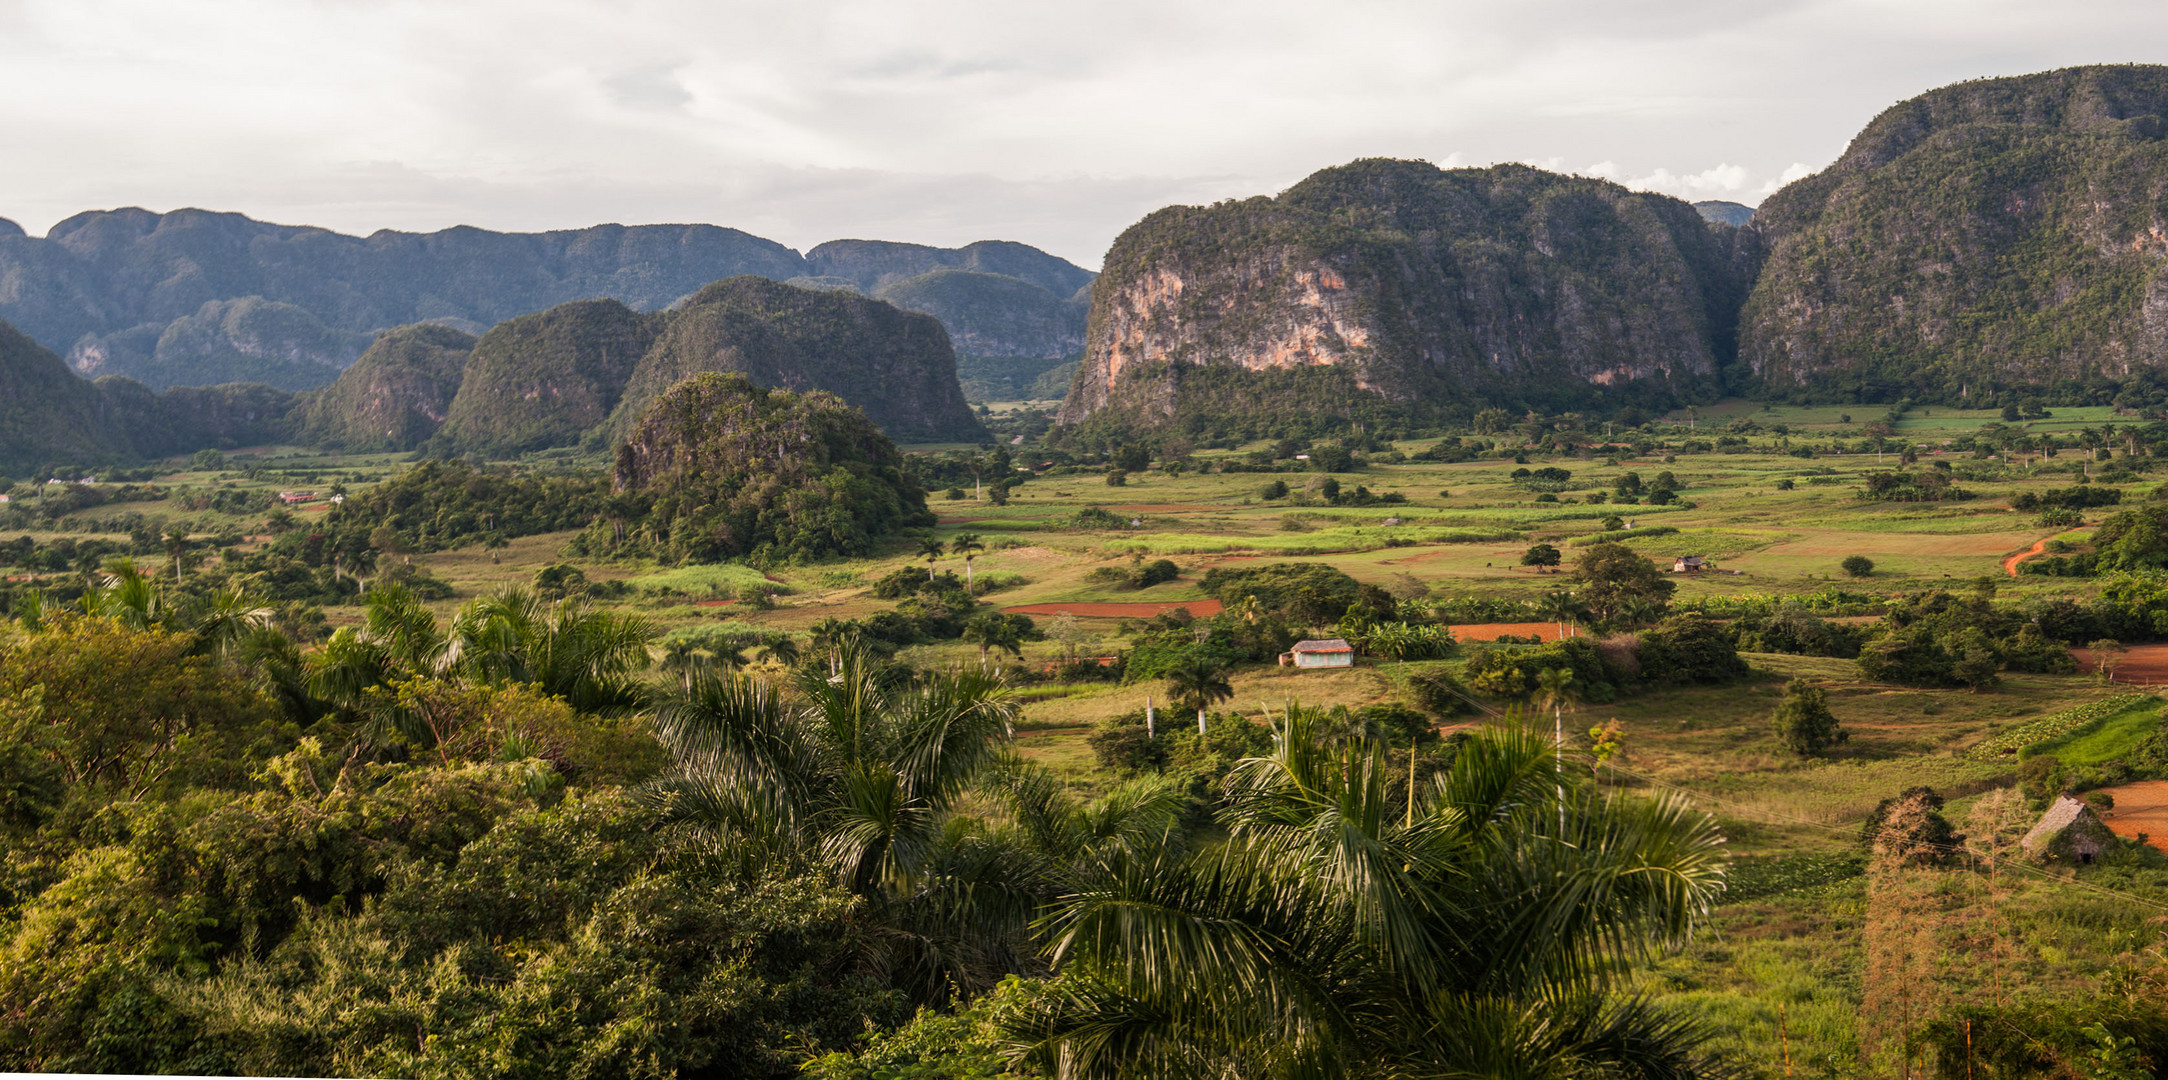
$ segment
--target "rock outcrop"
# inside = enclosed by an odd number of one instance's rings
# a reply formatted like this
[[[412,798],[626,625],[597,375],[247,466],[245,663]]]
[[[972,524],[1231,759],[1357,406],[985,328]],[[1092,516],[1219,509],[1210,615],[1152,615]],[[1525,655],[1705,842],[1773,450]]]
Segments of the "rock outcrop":
[[[1356,412],[1429,413],[1490,403],[1569,407],[1607,394],[1655,401],[1713,397],[1733,352],[1734,316],[1750,274],[1738,240],[1679,200],[1515,165],[1445,171],[1422,162],[1367,160],[1315,174],[1279,196],[1161,210],[1118,238],[1094,289],[1085,357],[1060,416],[1064,425],[1099,420],[1129,426],[1251,422],[1260,411],[1345,420]]]

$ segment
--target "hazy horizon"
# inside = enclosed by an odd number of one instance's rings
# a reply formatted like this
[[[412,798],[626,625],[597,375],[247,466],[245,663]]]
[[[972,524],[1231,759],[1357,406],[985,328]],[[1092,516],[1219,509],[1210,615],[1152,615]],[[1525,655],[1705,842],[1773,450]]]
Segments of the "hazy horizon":
[[[1804,1],[1745,6],[1694,0],[1636,13],[1588,0],[1543,0],[1502,10],[1472,4],[1354,3],[1325,18],[1297,4],[1105,4],[1086,18],[1050,18],[986,3],[843,4],[792,10],[660,0],[622,5],[539,4],[512,15],[493,5],[333,0],[156,5],[136,0],[0,0],[0,128],[12,151],[0,164],[0,214],[36,234],[85,209],[193,207],[354,234],[470,226],[512,232],[671,222],[727,225],[804,251],[826,239],[863,238],[954,246],[980,239],[1020,240],[1095,269],[1116,233],[1157,207],[1277,192],[1318,169],[1366,156],[1421,158],[1447,167],[1519,161],[1687,198],[1756,204],[1783,183],[1823,167],[1882,108],[1942,84],[2086,63],[2147,62],[2129,43],[2162,39],[2168,10],[2121,0],[2095,0],[2049,9],[2012,3]]]

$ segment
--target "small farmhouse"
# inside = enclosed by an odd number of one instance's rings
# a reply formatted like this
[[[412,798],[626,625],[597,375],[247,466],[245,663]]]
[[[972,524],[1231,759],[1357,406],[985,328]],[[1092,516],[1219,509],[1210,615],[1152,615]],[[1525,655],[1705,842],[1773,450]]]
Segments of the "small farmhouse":
[[[2038,822],[2020,841],[2020,847],[2029,855],[2041,861],[2092,864],[2101,853],[2110,849],[2115,837],[2085,802],[2066,794],[2057,798]]]
[[[1301,668],[1325,668],[1348,667],[1353,663],[1354,649],[1346,640],[1336,638],[1298,641],[1286,654],[1280,656],[1280,665]]]
[[[1706,563],[1703,557],[1694,555],[1678,557],[1672,571],[1676,573],[1698,573],[1706,568]]]

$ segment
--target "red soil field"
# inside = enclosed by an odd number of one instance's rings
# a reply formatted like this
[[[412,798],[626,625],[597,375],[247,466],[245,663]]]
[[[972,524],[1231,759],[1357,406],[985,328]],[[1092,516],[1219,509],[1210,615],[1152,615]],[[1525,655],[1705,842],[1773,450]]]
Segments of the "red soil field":
[[[2103,789],[2114,799],[2114,807],[2102,815],[2102,821],[2119,836],[2134,837],[2141,833],[2148,834],[2148,843],[2159,849],[2168,850],[2168,780],[2149,780]]]
[[[1524,636],[1537,635],[1547,642],[1557,641],[1560,637],[1558,624],[1549,622],[1527,622],[1523,623],[1495,623],[1454,625],[1450,627],[1456,639],[1461,642],[1482,641],[1491,641],[1503,635]],[[1569,624],[1567,628],[1569,636],[1577,636],[1578,628]]]
[[[1148,618],[1182,607],[1194,617],[1208,617],[1219,613],[1223,609],[1219,600],[1208,599],[1191,601],[1154,603],[1150,602],[1086,602],[1030,604],[1004,608],[1004,612],[1034,615],[1053,615],[1068,614],[1079,617],[1117,617]]]
[[[2168,644],[2132,645],[2115,663],[2111,677],[2112,682],[2146,686],[2168,684]],[[2097,660],[2088,649],[2071,649],[2071,654],[2078,664],[2081,672],[2095,672]]]

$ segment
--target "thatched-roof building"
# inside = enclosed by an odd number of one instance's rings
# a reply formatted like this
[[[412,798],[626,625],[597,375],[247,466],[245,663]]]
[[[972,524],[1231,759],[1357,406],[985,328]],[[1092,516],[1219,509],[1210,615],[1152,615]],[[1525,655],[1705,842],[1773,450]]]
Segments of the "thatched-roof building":
[[[2043,861],[2085,865],[2094,863],[2098,856],[2112,848],[2115,840],[2114,835],[2083,801],[2069,795],[2058,797],[2042,817],[2020,842],[2021,849],[2034,858]]]

